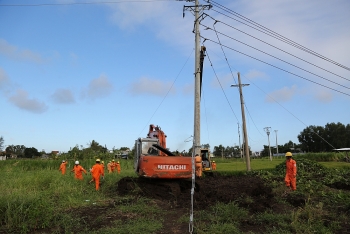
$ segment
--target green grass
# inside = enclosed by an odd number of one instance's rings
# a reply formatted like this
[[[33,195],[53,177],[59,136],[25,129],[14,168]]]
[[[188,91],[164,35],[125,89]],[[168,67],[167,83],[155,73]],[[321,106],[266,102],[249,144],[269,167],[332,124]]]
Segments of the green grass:
[[[122,169],[120,175],[116,173],[110,174],[105,170],[106,174],[100,191],[95,191],[94,184],[87,184],[92,175],[84,175],[84,181],[77,181],[70,171],[73,165],[73,160],[70,160],[66,175],[62,176],[58,170],[61,161],[55,160],[9,160],[0,162],[0,169],[2,173],[2,180],[0,184],[0,232],[29,233],[34,230],[49,229],[51,233],[76,233],[77,228],[83,233],[154,233],[162,229],[163,211],[151,200],[131,196],[121,198],[116,195],[116,184],[119,179],[125,176],[135,176],[132,160],[120,160]],[[201,211],[195,213],[195,233],[239,233],[240,222],[253,218],[254,222],[262,224],[281,223],[278,227],[270,228],[268,233],[330,233],[340,227],[337,222],[333,222],[329,227],[325,227],[320,220],[333,215],[327,213],[324,207],[333,205],[350,209],[350,198],[349,193],[325,188],[323,183],[331,184],[338,182],[348,183],[350,163],[329,160],[325,158],[326,162],[320,162],[325,168],[316,163],[310,163],[302,158],[295,157],[301,171],[298,178],[298,192],[305,197],[317,195],[323,198],[322,203],[318,201],[308,203],[303,209],[294,209],[288,214],[275,214],[267,212],[251,216],[248,211],[240,207],[234,202],[227,204],[218,203],[207,212]],[[276,191],[281,188],[285,158],[276,158],[251,159],[251,169],[257,174],[269,180]],[[217,165],[217,172],[223,174],[246,172],[246,163],[241,159],[227,159],[215,158]],[[96,221],[89,221],[87,217],[76,215],[76,212],[88,212],[92,205],[106,210],[96,217]],[[96,230],[90,230],[88,223],[102,221],[107,216],[116,217],[113,225],[102,226]],[[87,170],[94,164],[94,160],[81,161],[82,166]],[[339,215],[339,222],[346,222],[347,217]],[[188,222],[188,216],[179,218],[179,222]],[[314,172],[307,170],[310,168],[317,168]],[[116,205],[107,205],[113,200]]]

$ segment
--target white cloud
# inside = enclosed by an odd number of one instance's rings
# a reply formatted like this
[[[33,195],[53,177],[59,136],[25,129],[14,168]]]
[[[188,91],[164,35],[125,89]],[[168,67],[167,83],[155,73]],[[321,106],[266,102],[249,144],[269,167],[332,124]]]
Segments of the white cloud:
[[[139,2],[124,2],[121,4],[110,4],[108,5],[113,11],[111,18],[112,22],[113,22],[123,29],[132,29],[139,25],[146,24],[149,20],[160,17],[159,16],[164,10],[164,3],[156,2],[158,3],[153,3],[147,2],[143,3]]]
[[[191,84],[185,84],[182,89],[182,93],[186,95],[191,94],[195,93],[194,92],[194,83],[189,83]]]
[[[267,80],[269,79],[268,75],[267,75],[263,72],[256,70],[250,70],[243,76],[249,79],[250,80],[254,80],[258,79]]]
[[[152,79],[145,77],[141,77],[135,83],[131,84],[129,91],[131,94],[136,95],[145,94],[149,94],[157,96],[163,96],[169,92],[173,93],[173,95],[176,91],[174,86],[173,88],[171,82],[165,82],[161,80]]]
[[[6,72],[0,67],[0,90],[1,90],[7,87],[10,83],[10,81],[8,77],[7,76]]]
[[[333,96],[331,92],[329,90],[321,89],[323,88],[318,88],[313,90],[313,95],[316,99],[317,100],[323,103],[328,103],[332,101],[333,100]]]
[[[0,38],[0,54],[1,54],[11,59],[17,60],[21,60],[33,62],[38,63],[42,63],[46,61],[39,53],[31,51],[32,50],[26,49],[20,49],[16,46],[10,44],[5,40]]]
[[[18,89],[14,95],[10,97],[9,96],[9,101],[16,106],[21,109],[34,113],[41,113],[45,112],[48,108],[46,104],[43,102],[39,102],[39,101],[35,99],[31,99],[28,97],[28,93],[24,90],[20,89]]]
[[[75,99],[73,93],[68,89],[57,89],[51,97],[53,98],[54,102],[62,104],[70,104],[75,102]]]
[[[106,97],[112,93],[113,89],[113,84],[109,81],[108,77],[102,74],[98,78],[91,80],[91,81],[86,89],[84,89],[83,94],[83,96],[88,98],[89,99],[93,100],[95,99],[102,98]]]
[[[297,87],[294,85],[291,87],[284,87],[278,90],[276,90],[268,94],[265,99],[266,102],[274,102],[276,101],[280,103],[281,102],[285,102],[291,100],[294,95],[295,95],[297,91]]]
[[[227,75],[215,77],[212,79],[211,84],[212,87],[221,89],[221,87],[223,88],[230,87],[231,84],[236,84],[237,80],[237,75],[235,75],[227,74]],[[219,78],[219,82],[218,80]]]

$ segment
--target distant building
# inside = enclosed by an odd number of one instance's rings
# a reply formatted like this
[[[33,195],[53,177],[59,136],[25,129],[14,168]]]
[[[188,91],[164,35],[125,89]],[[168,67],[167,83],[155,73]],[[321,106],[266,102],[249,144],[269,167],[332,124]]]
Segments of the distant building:
[[[59,153],[60,152],[55,150],[50,153],[53,155],[58,155]]]

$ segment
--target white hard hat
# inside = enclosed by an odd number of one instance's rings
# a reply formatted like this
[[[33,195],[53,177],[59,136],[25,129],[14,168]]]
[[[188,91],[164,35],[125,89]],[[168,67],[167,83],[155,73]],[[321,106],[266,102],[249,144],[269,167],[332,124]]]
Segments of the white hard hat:
[[[62,160],[62,162],[65,162],[65,160]]]
[[[79,164],[79,161],[75,161],[75,164]]]

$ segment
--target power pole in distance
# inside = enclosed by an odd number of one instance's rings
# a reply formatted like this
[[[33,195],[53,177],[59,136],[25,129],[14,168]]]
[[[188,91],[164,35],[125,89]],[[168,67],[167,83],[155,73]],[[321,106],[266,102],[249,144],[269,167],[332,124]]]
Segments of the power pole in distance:
[[[240,157],[243,158],[243,155],[241,147],[240,132],[240,128],[239,123],[237,123],[238,125],[238,129],[239,141],[239,145]]]
[[[239,71],[238,73],[238,80],[239,84],[237,85],[231,85],[231,87],[239,87],[240,99],[241,103],[242,121],[243,125],[244,143],[245,155],[246,159],[246,163],[247,171],[250,171],[251,169],[250,164],[250,160],[248,142],[247,132],[245,118],[244,106],[244,102],[242,90],[242,86],[249,86],[249,84],[241,84],[240,75]]]
[[[274,130],[276,135],[276,145],[277,155],[277,157],[279,153],[278,150],[277,136],[277,131],[279,130]]]
[[[268,138],[269,153],[270,159],[272,162],[272,157],[271,153],[270,142],[269,138],[270,132],[270,128],[272,127],[265,127],[264,129],[267,134]]]

